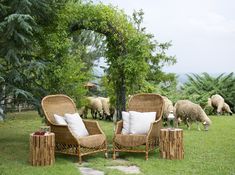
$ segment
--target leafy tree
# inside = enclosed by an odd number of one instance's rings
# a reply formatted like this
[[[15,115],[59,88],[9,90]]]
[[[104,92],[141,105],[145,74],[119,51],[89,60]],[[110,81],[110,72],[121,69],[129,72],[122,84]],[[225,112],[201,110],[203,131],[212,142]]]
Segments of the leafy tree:
[[[89,79],[89,71],[92,66],[93,61],[99,56],[105,56],[109,66],[107,70],[107,79],[115,93],[116,101],[116,105],[119,110],[125,110],[125,95],[141,91],[152,91],[153,87],[152,82],[161,79],[154,75],[161,73],[162,77],[168,77],[160,70],[164,62],[174,62],[174,58],[165,56],[165,51],[170,45],[169,43],[159,44],[153,40],[153,37],[145,32],[144,28],[141,29],[142,13],[136,14],[133,20],[127,16],[121,11],[114,7],[101,4],[83,3],[79,1],[71,1],[21,0],[23,1],[15,0],[11,1],[3,0],[0,4],[1,11],[0,18],[0,33],[3,37],[0,40],[2,48],[0,52],[0,59],[2,62],[0,69],[1,88],[5,91],[0,95],[3,99],[11,95],[18,99],[30,98],[33,104],[39,105],[41,97],[49,93],[67,93],[78,100],[85,92],[81,84]],[[157,53],[156,48],[162,50]],[[94,47],[98,48],[94,53]],[[92,42],[96,44],[91,45]]]
[[[116,99],[116,104],[118,111],[125,110],[125,101],[126,94],[138,92],[145,88],[147,78],[150,72],[151,68],[160,70],[159,63],[165,59],[174,60],[174,59],[166,57],[164,52],[157,54],[153,54],[155,48],[157,44],[151,41],[152,36],[146,33],[140,27],[141,15],[138,21],[138,15],[136,15],[134,21],[130,20],[125,14],[114,7],[101,4],[95,5],[91,3],[81,4],[83,3],[71,3],[66,5],[66,10],[62,16],[62,21],[68,21],[63,25],[66,26],[71,25],[71,31],[90,30],[100,33],[106,36],[107,46],[106,56],[108,65],[107,74],[108,81],[113,85]],[[160,46],[163,50],[167,47],[164,44]],[[136,23],[137,29],[135,26]]]
[[[14,0],[10,1],[6,0],[2,0],[0,3],[0,36],[1,34],[0,43],[1,46],[0,51],[0,80],[1,78],[0,87],[0,99],[2,107],[4,108],[6,104],[6,98],[10,97],[22,99],[23,97],[33,99],[32,93],[27,90],[32,83],[34,83],[36,87],[36,80],[40,75],[43,68],[43,61],[36,56],[33,51],[37,42],[34,36],[39,35],[41,28],[51,22],[50,20],[53,20],[53,14],[52,7],[55,7],[52,3],[45,0],[36,1],[34,0]],[[46,17],[51,16],[50,19]]]
[[[80,39],[75,42],[75,34],[71,37],[69,30],[60,27],[63,22],[58,20],[58,16],[63,8],[66,1],[27,0],[17,0],[9,1],[5,0],[0,2],[0,33],[2,37],[0,39],[1,48],[0,53],[0,87],[1,91],[0,98],[3,107],[6,106],[7,98],[12,98],[14,103],[27,102],[34,105],[40,109],[40,102],[42,97],[51,93],[65,93],[73,97],[79,105],[81,103],[80,98],[85,92],[84,84],[90,77],[88,62],[85,66],[84,61],[87,57],[93,58],[97,52],[86,51],[87,47],[84,40]],[[90,38],[84,34],[80,34],[80,38]],[[81,40],[83,41],[78,47],[77,43]],[[93,38],[90,42],[98,40]]]

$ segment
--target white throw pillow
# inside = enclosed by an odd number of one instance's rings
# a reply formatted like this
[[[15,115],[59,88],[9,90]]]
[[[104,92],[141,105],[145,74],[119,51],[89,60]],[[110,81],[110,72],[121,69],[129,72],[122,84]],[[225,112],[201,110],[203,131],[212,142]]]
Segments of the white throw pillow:
[[[73,113],[75,114],[65,114],[65,120],[67,121],[68,125],[68,126],[77,138],[79,137],[88,136],[89,134],[81,118],[78,113]]]
[[[130,132],[130,121],[129,112],[122,111],[122,115],[123,125],[122,132],[120,133],[125,134],[129,134]]]
[[[61,115],[54,114],[54,117],[56,124],[63,125],[67,125],[67,124],[64,117],[60,116]]]
[[[145,134],[149,131],[151,123],[155,121],[156,113],[157,112],[139,112],[131,111],[129,112],[130,116],[130,134]]]

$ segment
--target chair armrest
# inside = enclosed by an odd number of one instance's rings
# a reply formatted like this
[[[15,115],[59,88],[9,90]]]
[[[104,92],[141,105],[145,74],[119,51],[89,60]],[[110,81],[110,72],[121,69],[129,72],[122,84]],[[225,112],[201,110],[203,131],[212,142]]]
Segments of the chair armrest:
[[[163,120],[159,119],[157,120],[152,123],[151,123],[149,131],[147,135],[147,140],[152,139],[157,139],[157,143],[158,141],[158,139],[160,135],[160,130],[162,127],[162,121]]]
[[[83,120],[84,123],[90,135],[101,134],[105,135],[104,134],[104,133],[100,127],[97,121],[85,120]]]
[[[116,123],[115,134],[121,134],[121,133],[123,126],[123,121],[121,120]]]
[[[51,131],[51,132],[55,132],[59,131],[63,132],[64,130],[64,132],[69,131],[69,129],[67,125],[52,124],[51,125],[50,123]]]
[[[55,133],[55,138],[56,142],[67,143],[72,143],[70,144],[77,143],[77,140],[76,139],[72,134],[69,129],[67,125],[66,125],[50,124],[51,130],[51,132]]]

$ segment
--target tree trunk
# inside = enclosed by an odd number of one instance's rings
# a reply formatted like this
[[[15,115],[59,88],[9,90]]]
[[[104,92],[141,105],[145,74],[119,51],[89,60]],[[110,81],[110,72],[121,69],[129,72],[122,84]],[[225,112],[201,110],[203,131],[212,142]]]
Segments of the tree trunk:
[[[126,91],[125,78],[126,77],[122,76],[121,81],[121,107],[122,111],[126,111]]]
[[[122,118],[121,112],[124,111],[126,111],[126,91],[125,78],[123,74],[124,73],[119,74],[121,75],[120,78],[122,80],[117,82],[117,86],[116,101],[117,117],[117,120],[121,120]]]
[[[117,115],[116,119],[117,121],[121,119],[120,103],[120,91],[119,84],[120,83],[116,82],[116,105]]]

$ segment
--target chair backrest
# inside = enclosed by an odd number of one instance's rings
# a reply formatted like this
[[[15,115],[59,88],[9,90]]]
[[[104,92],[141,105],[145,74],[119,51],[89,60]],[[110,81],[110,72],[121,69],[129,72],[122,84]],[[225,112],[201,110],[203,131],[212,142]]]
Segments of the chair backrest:
[[[144,93],[140,93],[142,94],[137,94],[132,96],[129,101],[128,104],[128,111],[146,112],[156,112],[156,120],[160,118],[162,118],[163,111],[164,107],[164,102],[163,98],[159,95],[158,94]]]
[[[64,116],[65,113],[76,113],[77,111],[76,106],[72,99],[69,97],[65,95],[57,94],[59,95],[49,95],[43,98],[41,102],[42,108],[46,117],[48,124],[55,124],[54,114],[61,115],[59,116]]]

